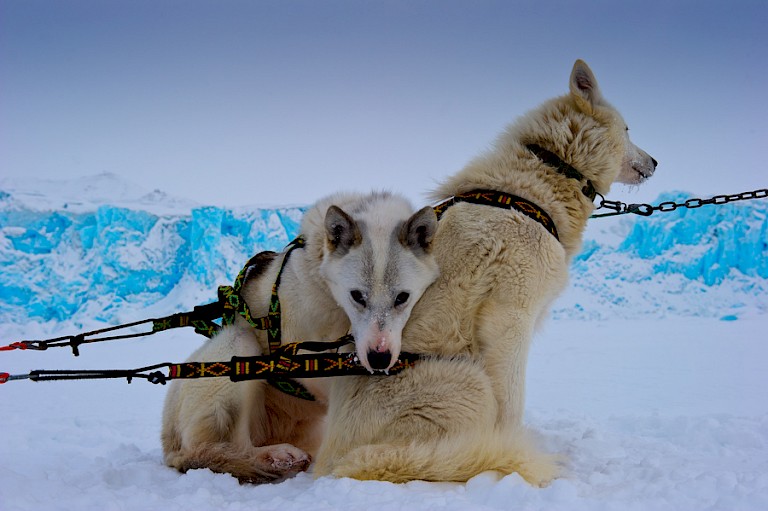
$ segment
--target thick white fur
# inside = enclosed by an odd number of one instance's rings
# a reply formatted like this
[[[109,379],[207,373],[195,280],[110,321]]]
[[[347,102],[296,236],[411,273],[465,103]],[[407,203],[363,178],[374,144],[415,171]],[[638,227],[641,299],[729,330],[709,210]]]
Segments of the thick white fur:
[[[576,61],[570,78],[570,93],[547,102],[508,128],[490,151],[471,162],[433,193],[436,201],[480,188],[515,194],[538,204],[552,217],[559,232],[560,242],[536,222],[518,212],[460,202],[448,209],[441,220],[432,246],[441,274],[416,305],[403,333],[403,350],[435,356],[412,369],[389,378],[380,376],[339,378],[332,383],[327,432],[313,469],[316,476],[328,475],[402,482],[414,479],[464,481],[485,470],[517,472],[534,485],[548,484],[558,473],[557,457],[537,452],[522,426],[527,355],[533,333],[548,311],[551,302],[566,286],[569,262],[580,246],[584,227],[595,206],[580,191],[584,184],[556,173],[528,150],[525,144],[536,144],[553,152],[591,179],[599,193],[606,194],[612,182],[640,183],[654,172],[656,162],[630,142],[622,116],[603,99],[591,70],[583,61]]]
[[[404,198],[386,193],[374,193],[367,195],[338,194],[320,201],[305,214],[301,227],[307,246],[293,251],[283,271],[279,292],[282,316],[282,339],[284,343],[309,340],[334,340],[352,330],[367,331],[369,318],[365,313],[337,300],[349,300],[349,290],[337,282],[330,283],[324,274],[345,275],[374,304],[388,299],[390,306],[388,317],[398,318],[394,325],[383,322],[376,335],[397,340],[398,353],[400,332],[414,303],[436,276],[437,266],[427,249],[437,224],[432,208],[426,208],[409,217],[413,208]],[[317,399],[312,402],[283,394],[261,380],[233,383],[227,378],[173,380],[166,397],[162,423],[162,443],[166,464],[183,472],[196,468],[209,468],[214,471],[230,473],[242,481],[258,483],[281,480],[307,468],[321,440],[327,403],[328,379],[305,379],[300,381]],[[267,354],[266,333],[254,329],[238,316],[234,325],[225,328],[191,355],[188,361],[223,361],[235,356],[254,356]],[[262,255],[249,272],[241,294],[256,317],[266,316],[273,283],[285,254],[270,253]],[[394,307],[387,297],[398,289],[406,289],[411,293],[409,302]],[[385,250],[370,246],[378,242],[385,243],[390,256],[371,261],[372,256]],[[329,221],[332,210],[350,221],[341,227]],[[409,228],[418,229],[423,236],[416,239],[417,246],[408,245]],[[369,282],[356,282],[355,275],[370,275]],[[398,273],[388,263],[405,270]],[[373,240],[369,232],[383,238]],[[388,286],[380,285],[386,276]],[[391,271],[380,270],[382,264]]]

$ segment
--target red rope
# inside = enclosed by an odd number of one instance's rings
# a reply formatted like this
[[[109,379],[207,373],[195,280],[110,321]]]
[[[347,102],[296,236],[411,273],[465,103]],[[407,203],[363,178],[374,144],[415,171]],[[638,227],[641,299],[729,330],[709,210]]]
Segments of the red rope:
[[[0,351],[9,351],[17,349],[25,350],[29,348],[28,347],[26,343],[22,342],[14,342],[7,346],[1,347],[0,346]]]

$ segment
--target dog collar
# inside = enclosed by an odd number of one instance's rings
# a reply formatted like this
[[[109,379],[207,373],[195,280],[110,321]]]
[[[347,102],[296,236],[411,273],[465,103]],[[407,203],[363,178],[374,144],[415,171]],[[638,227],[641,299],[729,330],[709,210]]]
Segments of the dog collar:
[[[544,163],[554,168],[559,173],[569,178],[579,181],[586,181],[581,191],[590,201],[594,201],[597,193],[592,182],[588,179],[579,171],[552,152],[547,150],[536,144],[529,144],[525,147],[539,158]]]
[[[534,203],[518,196],[501,192],[490,190],[476,190],[456,195],[440,203],[433,208],[439,220],[445,210],[457,202],[466,202],[476,204],[492,206],[507,209],[514,209],[518,211],[539,223],[551,234],[559,241],[558,233],[554,223],[550,216],[540,207]]]

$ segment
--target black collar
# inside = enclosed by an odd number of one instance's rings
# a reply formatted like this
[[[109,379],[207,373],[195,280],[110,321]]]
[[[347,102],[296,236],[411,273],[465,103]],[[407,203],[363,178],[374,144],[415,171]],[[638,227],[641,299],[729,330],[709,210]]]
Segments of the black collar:
[[[591,180],[586,179],[584,175],[572,166],[564,161],[555,154],[547,150],[536,144],[529,144],[525,146],[544,163],[554,168],[559,173],[578,181],[586,181],[581,191],[590,201],[594,201],[597,193]]]

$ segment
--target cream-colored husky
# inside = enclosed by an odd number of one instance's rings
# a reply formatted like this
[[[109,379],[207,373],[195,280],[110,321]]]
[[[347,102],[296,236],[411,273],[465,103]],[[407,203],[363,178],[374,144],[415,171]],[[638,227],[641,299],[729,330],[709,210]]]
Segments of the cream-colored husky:
[[[485,470],[516,471],[533,484],[544,485],[558,474],[556,458],[535,452],[522,429],[526,364],[533,331],[546,315],[553,300],[566,287],[569,263],[580,247],[585,224],[593,211],[594,193],[606,194],[614,181],[637,184],[652,175],[657,162],[629,141],[627,126],[619,113],[604,100],[591,69],[582,61],[576,61],[570,79],[570,93],[547,102],[508,128],[490,151],[472,161],[433,193],[436,200],[454,199],[455,204],[445,210],[432,245],[441,274],[417,304],[403,334],[403,350],[433,356],[399,375],[337,378],[332,384],[327,433],[317,458],[315,474],[402,482],[415,479],[464,481]],[[511,210],[491,206],[487,201],[518,207]]]
[[[429,249],[437,224],[435,213],[429,206],[411,215],[412,207],[404,198],[385,193],[365,195],[335,195],[321,201],[307,211],[300,227],[306,241],[304,248],[294,250],[283,269],[278,293],[282,311],[282,341],[334,340],[350,331],[355,337],[358,357],[369,370],[389,368],[400,353],[400,334],[417,299],[437,275],[437,267]],[[162,443],[166,464],[181,471],[207,467],[214,471],[230,473],[244,482],[276,481],[306,469],[320,442],[327,403],[327,378],[300,380],[316,399],[312,402],[282,393],[260,379],[234,383],[224,378],[173,380],[166,397],[162,427]],[[235,356],[257,356],[267,353],[266,336],[238,317],[235,324],[227,327],[191,355],[189,361],[223,361]],[[273,284],[286,254],[266,252],[251,261],[241,293],[254,316],[266,316]]]

